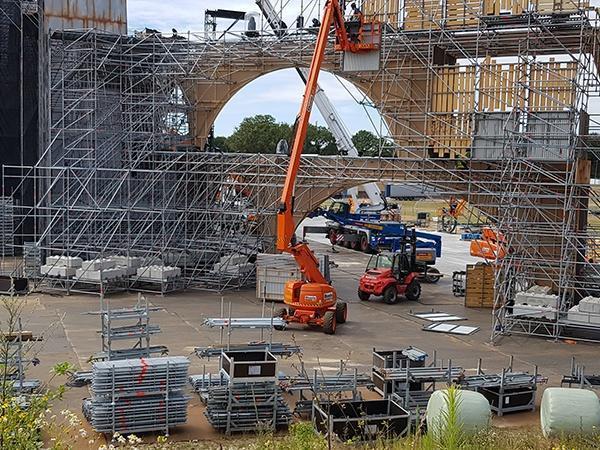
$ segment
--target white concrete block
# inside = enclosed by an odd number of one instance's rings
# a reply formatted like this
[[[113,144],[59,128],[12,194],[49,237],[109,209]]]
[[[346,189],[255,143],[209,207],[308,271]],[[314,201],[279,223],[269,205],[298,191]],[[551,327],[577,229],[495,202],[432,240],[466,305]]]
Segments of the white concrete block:
[[[82,259],[78,257],[74,257],[58,255],[54,255],[46,258],[46,265],[58,267],[79,268],[82,264]]]
[[[46,275],[52,277],[69,278],[75,275],[77,269],[69,267],[44,265],[40,267],[41,274]]]

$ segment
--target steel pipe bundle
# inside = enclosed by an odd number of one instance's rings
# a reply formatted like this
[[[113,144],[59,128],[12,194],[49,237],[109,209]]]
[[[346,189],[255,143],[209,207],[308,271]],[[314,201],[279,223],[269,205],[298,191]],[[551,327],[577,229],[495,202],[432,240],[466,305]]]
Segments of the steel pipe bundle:
[[[83,406],[83,412],[95,431],[103,433],[111,433],[118,432],[122,434],[162,430],[187,423],[187,407],[190,397],[185,395],[180,390],[169,394],[168,399],[163,395],[159,394],[130,399],[119,399],[115,403],[107,402],[103,398],[86,399]]]
[[[396,368],[382,369],[380,372],[386,381],[404,381],[406,380],[420,382],[428,382],[449,380],[450,381],[455,380],[463,373],[463,369],[460,367],[419,367],[417,368]]]
[[[185,385],[188,376],[189,360],[185,357],[161,357],[159,358],[147,358],[99,362],[93,363],[93,372],[92,389],[95,395],[111,395],[116,391],[119,396],[138,395],[145,392],[164,391],[167,386],[171,390],[181,389]]]
[[[503,378],[502,374],[484,374],[467,376],[460,380],[460,385],[466,389],[470,389],[499,387],[502,385],[506,388],[516,388],[529,387],[533,386],[542,380],[542,377],[538,375],[534,375],[524,372],[517,372],[515,373],[505,373]]]
[[[149,335],[156,334],[160,333],[160,327],[157,325],[143,324],[136,325],[117,327],[112,327],[110,335],[111,340],[132,339],[140,338],[144,338]]]
[[[312,377],[300,375],[294,376],[286,376],[280,379],[279,384],[283,391],[287,392],[302,391],[307,390],[316,393],[335,393],[347,391],[352,391],[360,387],[365,387],[369,388],[373,387],[373,383],[371,379],[368,375],[361,373],[362,374],[320,375],[316,377]]]
[[[267,351],[275,355],[288,357],[293,355],[302,353],[302,347],[290,344],[276,343],[263,343],[265,342],[255,343],[252,342],[247,344],[236,344],[227,346],[215,347],[199,347],[195,348],[196,355],[201,358],[207,358],[220,356],[224,352],[230,353],[258,351]]]
[[[287,323],[281,317],[265,317],[263,318],[206,318],[203,323],[204,326],[213,327],[245,328],[261,328],[268,329],[272,327],[283,328],[287,326]]]
[[[164,431],[168,433],[169,428],[186,422],[189,397],[183,394],[182,389],[187,380],[190,361],[185,357],[160,357],[98,362],[93,364],[92,377],[92,398],[85,401],[83,405],[83,413],[96,431],[104,433],[127,433],[151,431]]]

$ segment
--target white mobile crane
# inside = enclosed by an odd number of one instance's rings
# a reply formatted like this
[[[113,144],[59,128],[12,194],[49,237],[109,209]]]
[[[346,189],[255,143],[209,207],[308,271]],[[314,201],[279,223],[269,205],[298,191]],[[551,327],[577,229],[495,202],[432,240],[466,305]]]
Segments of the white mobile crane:
[[[314,102],[335,139],[338,149],[349,156],[355,157],[359,156],[358,152],[352,141],[350,134],[337,111],[321,87],[317,85]],[[353,188],[348,190],[350,196],[356,208],[356,213],[377,213],[381,212],[387,208],[385,198],[376,183],[363,184],[363,188],[370,201],[369,205],[360,205],[358,198],[358,188]],[[254,0],[260,9],[271,27],[277,36],[281,36],[285,34],[287,30],[287,26],[269,0]],[[296,68],[297,72],[306,85],[309,70],[306,68]]]

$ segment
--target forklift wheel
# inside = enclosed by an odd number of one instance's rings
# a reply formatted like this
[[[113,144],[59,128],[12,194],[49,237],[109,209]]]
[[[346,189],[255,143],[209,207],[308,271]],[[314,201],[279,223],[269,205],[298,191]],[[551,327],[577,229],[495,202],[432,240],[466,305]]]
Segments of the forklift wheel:
[[[415,279],[407,286],[405,293],[407,300],[412,301],[416,301],[420,298],[421,292],[421,286],[419,282]]]
[[[342,324],[346,322],[348,314],[348,306],[346,302],[337,302],[336,305],[336,322],[340,324]]]
[[[385,303],[390,304],[394,304],[398,303],[399,299],[396,287],[395,285],[391,285],[386,288],[383,293],[383,299]]]
[[[430,284],[437,283],[440,279],[440,273],[438,269],[434,267],[428,267],[425,275],[423,279],[426,283],[432,283]]]
[[[276,310],[273,317],[280,318],[285,318],[286,314],[287,316],[287,312],[286,308],[281,308],[277,310]],[[283,331],[284,329],[284,327],[278,326],[274,326],[274,329],[279,331]]]
[[[327,311],[323,317],[323,330],[325,334],[335,334],[337,325],[336,322],[336,313],[333,311]]]
[[[359,288],[358,292],[358,296],[361,301],[368,301],[370,297],[370,294],[366,292],[362,291]]]

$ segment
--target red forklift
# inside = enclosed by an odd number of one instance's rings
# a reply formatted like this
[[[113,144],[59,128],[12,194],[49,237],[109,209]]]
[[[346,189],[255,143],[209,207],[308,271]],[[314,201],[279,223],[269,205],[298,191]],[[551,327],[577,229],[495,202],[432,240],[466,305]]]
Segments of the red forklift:
[[[418,301],[421,294],[421,286],[419,279],[422,275],[417,260],[416,235],[414,229],[411,234],[402,238],[399,251],[392,253],[382,253],[371,256],[365,272],[361,277],[359,281],[358,296],[361,301],[368,301],[371,296],[382,296],[385,303],[397,304],[402,296],[410,301]]]

